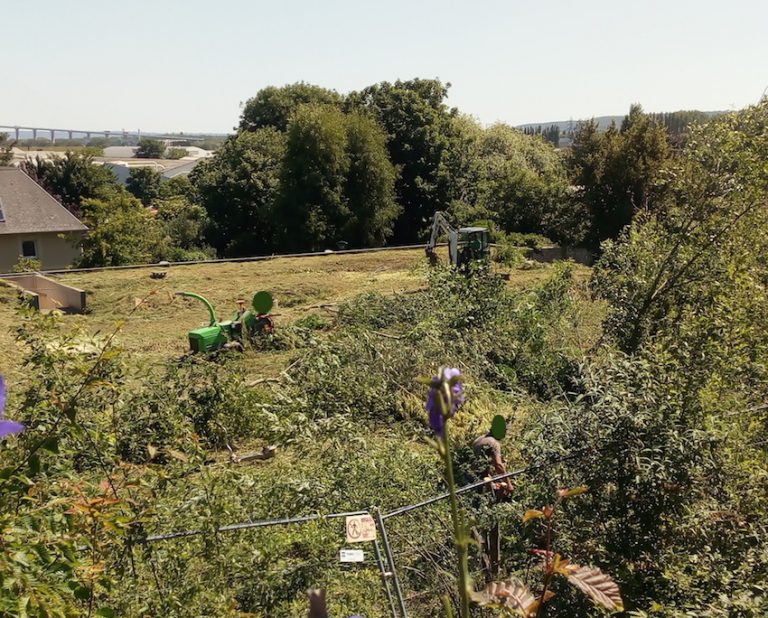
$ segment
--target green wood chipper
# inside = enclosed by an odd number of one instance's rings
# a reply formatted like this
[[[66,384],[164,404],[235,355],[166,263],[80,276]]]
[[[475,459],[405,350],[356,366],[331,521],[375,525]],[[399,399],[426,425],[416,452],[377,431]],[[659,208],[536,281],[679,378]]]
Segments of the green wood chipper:
[[[208,326],[201,327],[188,332],[188,337],[190,348],[193,353],[209,353],[225,348],[236,348],[243,349],[246,338],[250,340],[258,335],[271,333],[274,329],[274,323],[270,314],[273,304],[273,299],[270,293],[265,291],[257,292],[253,297],[250,309],[245,307],[246,301],[242,299],[238,300],[238,308],[231,320],[219,321],[212,305],[205,297],[194,292],[176,292],[177,296],[187,297],[199,300],[204,304],[208,311],[210,320]]]

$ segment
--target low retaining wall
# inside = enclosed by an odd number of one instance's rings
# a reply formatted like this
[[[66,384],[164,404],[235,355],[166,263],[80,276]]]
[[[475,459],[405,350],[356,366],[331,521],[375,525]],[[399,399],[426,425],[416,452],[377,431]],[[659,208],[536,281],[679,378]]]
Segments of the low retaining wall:
[[[594,257],[591,252],[584,248],[574,248],[554,246],[544,247],[538,249],[528,249],[525,253],[526,258],[537,262],[550,263],[557,261],[569,260],[592,267],[594,261]]]
[[[18,288],[30,304],[35,308],[41,311],[50,311],[56,309],[70,313],[84,313],[86,306],[86,292],[82,290],[55,281],[37,273],[21,273],[10,275],[5,275],[4,280]]]

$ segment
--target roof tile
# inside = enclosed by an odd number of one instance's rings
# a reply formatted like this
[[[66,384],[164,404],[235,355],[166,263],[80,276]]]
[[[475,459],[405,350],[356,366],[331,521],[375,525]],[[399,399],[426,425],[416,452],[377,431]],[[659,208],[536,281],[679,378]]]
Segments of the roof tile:
[[[18,168],[0,168],[0,208],[4,217],[0,224],[0,234],[15,234],[49,232],[65,232],[84,231],[88,230],[81,222],[31,178]]]

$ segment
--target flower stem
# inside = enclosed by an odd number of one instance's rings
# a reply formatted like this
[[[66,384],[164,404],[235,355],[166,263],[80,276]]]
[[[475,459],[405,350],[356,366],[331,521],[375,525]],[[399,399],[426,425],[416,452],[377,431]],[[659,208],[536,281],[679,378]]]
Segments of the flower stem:
[[[448,423],[446,423],[444,439],[444,458],[446,469],[446,478],[450,494],[450,500],[455,542],[458,556],[459,568],[459,586],[460,614],[461,618],[469,618],[469,597],[468,541],[465,527],[459,512],[453,469],[451,449],[449,444]]]

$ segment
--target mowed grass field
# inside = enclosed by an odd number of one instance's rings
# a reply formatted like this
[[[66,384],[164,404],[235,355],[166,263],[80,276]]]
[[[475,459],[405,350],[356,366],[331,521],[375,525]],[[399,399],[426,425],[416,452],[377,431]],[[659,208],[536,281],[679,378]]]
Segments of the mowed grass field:
[[[180,357],[188,351],[187,331],[207,324],[208,314],[203,304],[196,300],[174,296],[178,290],[200,293],[212,302],[220,319],[229,319],[235,310],[238,297],[249,300],[256,291],[268,289],[274,296],[277,328],[315,312],[330,317],[327,307],[337,305],[361,293],[372,291],[388,294],[416,290],[426,285],[426,260],[421,249],[356,254],[315,256],[298,258],[279,258],[257,262],[205,264],[169,267],[166,279],[152,279],[150,275],[157,267],[59,275],[54,278],[87,291],[88,314],[63,316],[64,326],[82,326],[92,333],[108,334],[114,331],[118,322],[125,322],[115,341],[125,349],[132,361],[145,364],[148,372],[172,357]],[[22,378],[22,349],[15,341],[14,325],[18,322],[16,291],[0,284],[0,370],[12,383]],[[245,357],[249,375],[268,377],[278,374],[290,360],[290,352],[249,353]],[[548,277],[550,266],[528,270],[516,270],[511,273],[510,286],[524,286]],[[581,280],[589,276],[589,269],[577,266],[576,273]]]

